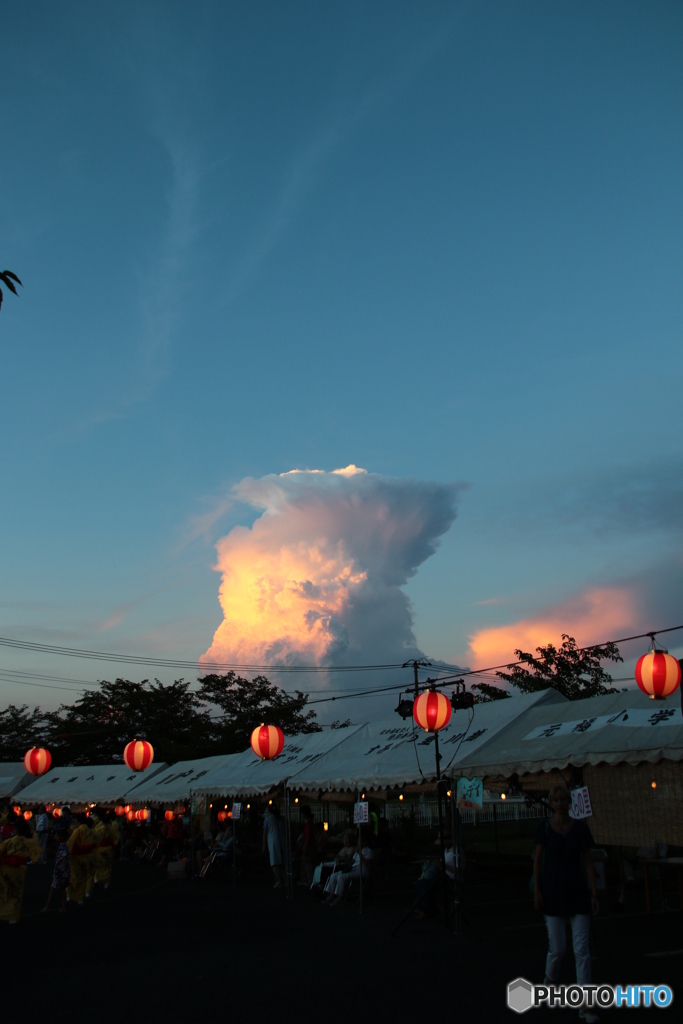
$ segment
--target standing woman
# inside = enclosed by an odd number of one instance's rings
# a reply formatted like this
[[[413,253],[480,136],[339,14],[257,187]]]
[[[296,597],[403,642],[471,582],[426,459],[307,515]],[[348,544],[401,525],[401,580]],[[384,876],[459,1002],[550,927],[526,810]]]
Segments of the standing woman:
[[[43,851],[39,842],[34,838],[28,825],[25,821],[18,819],[15,825],[16,834],[0,843],[0,920],[6,920],[12,925],[20,919],[27,862],[36,863],[40,861]]]
[[[540,821],[535,837],[536,847],[534,861],[534,907],[544,912],[549,941],[549,949],[546,962],[545,983],[556,983],[566,947],[566,922],[570,922],[578,985],[591,984],[591,967],[589,942],[590,916],[599,913],[594,870],[590,850],[594,843],[586,821],[569,818],[571,799],[568,789],[561,784],[550,790],[549,801],[555,813],[552,818]],[[582,1009],[578,1015],[587,1022],[598,1021],[597,1015],[589,1009]]]
[[[277,806],[273,803],[267,807],[264,819],[263,840],[262,851],[268,853],[275,880],[274,888],[281,888],[284,882],[284,848],[282,820]]]

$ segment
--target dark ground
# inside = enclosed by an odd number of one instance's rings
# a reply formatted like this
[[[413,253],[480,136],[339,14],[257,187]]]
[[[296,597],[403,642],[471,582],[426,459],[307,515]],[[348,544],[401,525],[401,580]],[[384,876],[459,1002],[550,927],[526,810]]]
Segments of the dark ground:
[[[538,982],[544,974],[545,932],[540,917],[533,911],[521,871],[509,873],[504,865],[473,870],[467,894],[470,924],[460,933],[435,920],[409,920],[395,935],[391,933],[410,904],[410,889],[379,888],[360,916],[357,904],[330,909],[316,903],[305,889],[297,888],[293,902],[271,889],[267,873],[232,885],[191,880],[167,881],[163,869],[116,862],[113,887],[63,914],[39,915],[49,884],[48,866],[28,869],[23,918],[17,926],[0,925],[0,953],[4,967],[0,1017],[5,1022],[20,1012],[22,1021],[94,1020],[99,1024],[131,1018],[144,1022],[219,1021],[234,1019],[339,1022],[370,1019],[379,1023],[425,1020],[497,1021],[518,1019],[505,1007],[506,984],[519,975]],[[606,913],[594,923],[594,981],[614,983],[669,983],[678,994],[683,978],[683,915],[679,909],[644,915],[642,891],[629,893],[629,913]],[[577,1021],[576,1010],[534,1010],[531,1020]],[[655,1009],[628,1011],[628,1021],[645,1016],[660,1018]],[[564,979],[572,981],[573,959],[568,953]],[[662,1020],[681,1020],[677,1005]],[[674,888],[669,901],[679,907]]]

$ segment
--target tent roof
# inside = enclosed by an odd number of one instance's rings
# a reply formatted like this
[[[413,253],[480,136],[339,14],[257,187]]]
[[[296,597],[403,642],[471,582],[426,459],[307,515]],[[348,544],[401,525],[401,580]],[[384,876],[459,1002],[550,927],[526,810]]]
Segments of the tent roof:
[[[435,778],[434,736],[418,730],[411,719],[403,722],[396,716],[389,720],[367,723],[357,729],[340,743],[313,764],[305,764],[289,781],[291,788],[332,790],[381,789],[428,781]],[[563,704],[567,701],[557,691],[550,689],[499,701],[475,705],[473,717],[469,711],[459,711],[453,714],[448,725],[438,733],[443,772],[455,756],[456,761],[478,748],[538,704]]]
[[[282,755],[271,761],[260,761],[250,748],[242,753],[234,756],[234,760],[211,773],[192,791],[202,794],[243,796],[264,795],[291,777],[305,765],[312,765],[330,751],[344,745],[348,737],[359,730],[362,726],[353,726],[342,730],[325,730],[321,732],[301,734],[286,740]]]
[[[53,768],[33,782],[22,791],[22,802],[29,804],[36,804],[48,802],[59,804],[113,803],[125,796],[140,783],[140,773],[132,772],[124,763],[115,765],[71,766]],[[167,767],[165,763],[151,765],[145,773],[153,775]]]
[[[624,692],[535,708],[504,732],[459,760],[455,774],[506,776],[562,768],[570,764],[580,767],[586,764],[658,762],[663,759],[683,761],[683,722],[678,693],[670,701],[652,701],[635,688]]]
[[[137,786],[127,794],[132,803],[144,803],[150,805],[172,803],[189,800],[190,790],[195,790],[197,784],[215,769],[228,765],[242,754],[226,754],[179,762],[163,770],[150,778],[143,778]]]
[[[34,780],[34,776],[25,771],[24,762],[12,762],[0,763],[0,798],[5,798],[10,797],[21,790]]]

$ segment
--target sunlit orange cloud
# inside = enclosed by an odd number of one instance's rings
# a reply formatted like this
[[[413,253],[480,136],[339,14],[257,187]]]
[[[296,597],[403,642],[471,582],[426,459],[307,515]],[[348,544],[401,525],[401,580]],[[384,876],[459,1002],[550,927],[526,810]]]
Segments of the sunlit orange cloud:
[[[552,643],[559,646],[563,632],[574,637],[580,647],[602,642],[633,632],[638,619],[635,595],[632,589],[627,587],[597,587],[584,590],[581,594],[559,605],[554,605],[545,612],[507,625],[479,630],[469,640],[472,668],[481,668],[509,663],[515,660],[515,649],[533,652],[538,647]]]
[[[344,656],[370,662],[390,649],[398,660],[403,650],[414,650],[410,605],[401,588],[435,549],[438,537],[448,529],[455,515],[456,487],[403,481],[371,474],[352,465],[333,472],[301,470],[242,481],[232,490],[236,500],[263,511],[251,527],[237,526],[218,542],[216,568],[222,575],[219,598],[224,617],[200,663],[208,667],[213,663],[255,665],[308,663],[325,665],[343,662]]]

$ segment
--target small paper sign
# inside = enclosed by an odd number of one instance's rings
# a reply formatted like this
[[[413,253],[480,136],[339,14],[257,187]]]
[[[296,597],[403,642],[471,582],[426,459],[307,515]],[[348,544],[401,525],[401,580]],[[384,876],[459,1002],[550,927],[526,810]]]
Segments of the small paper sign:
[[[241,815],[241,803],[233,802],[232,807],[232,820],[234,821],[240,819]]]
[[[571,791],[571,808],[569,812],[570,817],[576,819],[583,819],[592,816],[592,810],[590,798],[587,785],[582,787],[576,788]]]
[[[192,813],[196,815],[203,815],[207,813],[207,800],[206,796],[197,796],[193,798],[192,807]]]
[[[354,824],[361,824],[368,823],[369,819],[369,805],[367,801],[354,802]]]
[[[483,805],[483,781],[478,778],[468,779],[462,778],[458,780],[456,792],[456,801],[458,809],[482,809]]]

